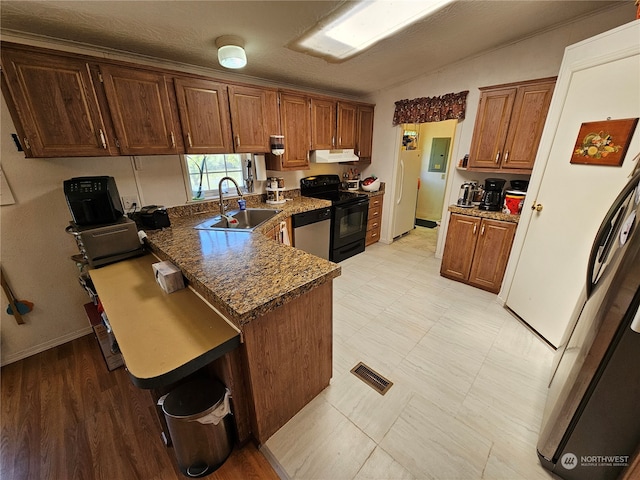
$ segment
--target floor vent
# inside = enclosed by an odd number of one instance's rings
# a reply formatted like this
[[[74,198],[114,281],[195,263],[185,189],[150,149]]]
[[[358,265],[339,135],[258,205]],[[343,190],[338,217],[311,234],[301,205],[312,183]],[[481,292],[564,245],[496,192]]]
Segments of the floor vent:
[[[379,374],[363,363],[361,362],[351,369],[351,372],[379,393],[383,395],[390,389],[393,383]]]

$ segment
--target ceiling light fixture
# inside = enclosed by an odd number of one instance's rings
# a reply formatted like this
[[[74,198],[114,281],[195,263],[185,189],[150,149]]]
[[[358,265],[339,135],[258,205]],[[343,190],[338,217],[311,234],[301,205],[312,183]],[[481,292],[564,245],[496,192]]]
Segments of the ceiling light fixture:
[[[355,55],[383,39],[428,15],[440,9],[455,0],[422,0],[418,1],[396,0],[362,0],[350,8],[333,13],[330,17],[324,19],[299,39],[290,44],[290,48],[324,58],[330,62],[341,62]],[[354,5],[350,1],[347,5]]]
[[[224,68],[237,69],[245,67],[247,63],[247,58],[244,49],[244,42],[240,37],[229,35],[224,35],[216,39],[216,45],[218,48],[218,58],[219,62]]]

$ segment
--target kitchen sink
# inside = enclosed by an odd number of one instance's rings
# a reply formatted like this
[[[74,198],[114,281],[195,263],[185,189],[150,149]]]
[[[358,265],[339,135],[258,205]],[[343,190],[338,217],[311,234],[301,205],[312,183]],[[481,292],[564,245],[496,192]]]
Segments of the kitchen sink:
[[[227,215],[239,221],[236,225],[229,225],[226,219],[219,215],[203,222],[194,227],[195,229],[206,230],[218,230],[244,232],[251,232],[283,210],[271,209],[249,208],[244,210],[235,210],[227,212]]]

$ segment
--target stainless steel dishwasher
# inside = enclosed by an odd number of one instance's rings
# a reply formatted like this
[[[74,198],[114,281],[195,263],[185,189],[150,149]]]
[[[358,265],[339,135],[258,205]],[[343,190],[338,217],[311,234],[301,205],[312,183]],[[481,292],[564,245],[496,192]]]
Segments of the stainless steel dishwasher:
[[[331,230],[331,207],[326,207],[314,210],[307,212],[292,215],[293,242],[293,246],[306,252],[328,260],[329,259]]]

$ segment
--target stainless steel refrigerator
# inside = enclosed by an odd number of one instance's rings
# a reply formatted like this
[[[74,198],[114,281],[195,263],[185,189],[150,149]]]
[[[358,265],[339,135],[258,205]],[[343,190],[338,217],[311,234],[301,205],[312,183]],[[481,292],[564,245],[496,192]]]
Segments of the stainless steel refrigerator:
[[[640,169],[636,168],[632,178],[613,203],[599,229],[592,247],[587,266],[585,287],[572,315],[572,319],[554,359],[553,371],[537,447],[539,459],[544,467],[566,480],[616,480],[631,460],[640,443],[640,331],[640,226]]]

